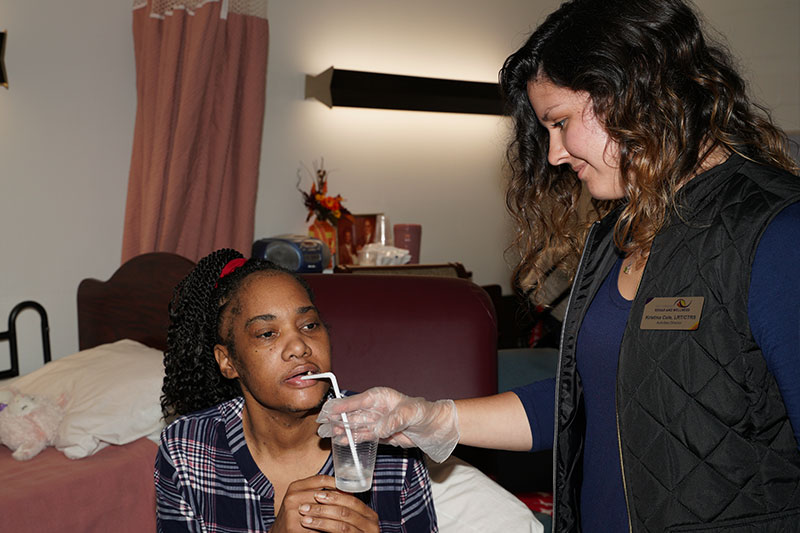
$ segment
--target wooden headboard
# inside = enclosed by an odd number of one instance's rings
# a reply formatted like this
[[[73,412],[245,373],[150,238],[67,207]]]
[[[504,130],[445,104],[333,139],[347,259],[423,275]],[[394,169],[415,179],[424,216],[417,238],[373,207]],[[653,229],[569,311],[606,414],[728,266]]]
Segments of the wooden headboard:
[[[123,264],[106,282],[93,279],[85,279],[79,284],[77,297],[78,313],[79,346],[81,350],[127,338],[161,350],[165,350],[168,322],[168,307],[175,287],[195,265],[191,260],[171,253],[155,252],[138,256]]]

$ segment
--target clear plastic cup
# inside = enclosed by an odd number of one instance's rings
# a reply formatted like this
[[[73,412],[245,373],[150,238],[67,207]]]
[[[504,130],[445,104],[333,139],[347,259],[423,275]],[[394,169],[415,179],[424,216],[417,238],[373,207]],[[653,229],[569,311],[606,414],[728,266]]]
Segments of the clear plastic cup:
[[[353,493],[365,492],[371,488],[374,468],[377,453],[378,439],[374,432],[374,426],[380,415],[377,411],[368,410],[346,412],[344,418],[339,415],[332,416],[332,426],[333,434],[331,438],[336,487],[341,491]]]
[[[393,246],[393,236],[392,227],[388,216],[379,213],[376,217],[376,234],[373,242],[388,246]]]

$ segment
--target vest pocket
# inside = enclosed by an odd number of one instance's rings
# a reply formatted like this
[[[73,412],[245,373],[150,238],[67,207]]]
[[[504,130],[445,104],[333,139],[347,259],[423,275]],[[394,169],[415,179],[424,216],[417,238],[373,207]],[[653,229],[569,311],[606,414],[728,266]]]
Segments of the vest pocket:
[[[668,533],[682,533],[686,532],[703,533],[717,532],[732,533],[787,533],[800,531],[800,509],[767,514],[744,518],[720,521],[710,524],[679,526],[674,526],[668,529]]]

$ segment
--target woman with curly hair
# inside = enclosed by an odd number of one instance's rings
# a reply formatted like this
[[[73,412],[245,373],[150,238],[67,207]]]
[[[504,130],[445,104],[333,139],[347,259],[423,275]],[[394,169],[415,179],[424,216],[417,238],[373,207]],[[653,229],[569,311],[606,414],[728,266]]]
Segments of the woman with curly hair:
[[[554,448],[554,531],[799,531],[800,513],[800,268],[800,183],[795,162],[788,156],[786,136],[771,121],[767,112],[752,102],[727,50],[707,40],[698,15],[683,0],[573,0],[560,5],[504,64],[500,81],[516,128],[508,152],[512,173],[506,202],[517,223],[521,258],[516,277],[527,282],[534,301],[544,292],[547,275],[554,268],[574,280],[563,324],[557,377],[493,397],[432,404],[384,388],[325,404],[319,420],[325,423],[328,413],[358,404],[375,405],[386,412],[386,433],[396,444],[432,448],[444,455],[457,443],[517,450]],[[587,192],[592,198],[588,213],[578,210],[579,198]]]
[[[268,261],[244,258],[236,250],[222,249],[202,259],[176,289],[171,305],[161,410],[167,418],[179,417],[163,431],[155,468],[158,530],[163,532],[190,531],[240,532],[350,531],[376,533],[381,530],[431,533],[437,530],[428,473],[420,454],[388,449],[379,450],[375,468],[380,480],[364,498],[335,490],[329,440],[318,437],[315,419],[331,385],[325,380],[301,380],[302,375],[331,371],[331,348],[328,332],[314,305],[311,290],[301,277]]]

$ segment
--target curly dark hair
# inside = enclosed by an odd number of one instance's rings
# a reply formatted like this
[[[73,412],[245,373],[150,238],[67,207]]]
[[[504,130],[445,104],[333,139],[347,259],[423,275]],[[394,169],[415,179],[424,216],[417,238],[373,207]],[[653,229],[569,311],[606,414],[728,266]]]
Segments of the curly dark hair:
[[[238,380],[225,378],[220,371],[214,355],[214,345],[222,344],[232,349],[232,332],[221,332],[221,325],[229,303],[236,301],[236,297],[245,280],[251,275],[258,272],[284,273],[296,279],[305,290],[313,304],[313,293],[305,280],[293,272],[269,261],[251,258],[232,272],[220,278],[223,269],[231,260],[243,258],[242,254],[232,249],[220,249],[200,260],[196,266],[176,287],[169,309],[170,323],[168,329],[167,347],[164,358],[165,376],[162,388],[161,407],[165,418],[185,414],[209,407],[241,395]]]
[[[699,16],[683,0],[573,0],[564,3],[533,32],[525,44],[507,59],[500,73],[500,83],[515,130],[506,155],[511,173],[505,200],[517,226],[516,245],[522,254],[514,279],[527,280],[534,290],[541,289],[549,268],[554,267],[573,275],[589,224],[624,203],[615,231],[615,241],[620,250],[648,255],[651,242],[674,207],[677,191],[701,169],[705,159],[714,151],[736,152],[751,160],[797,172],[797,166],[789,155],[787,135],[774,125],[767,111],[748,97],[745,82],[737,72],[730,54],[722,45],[710,43],[704,35]],[[574,171],[567,165],[548,165],[549,134],[535,116],[527,91],[529,81],[542,80],[573,91],[589,93],[596,117],[601,120],[610,138],[619,145],[620,171],[626,198],[618,201],[594,201],[589,220],[581,219],[576,208],[583,188]]]

